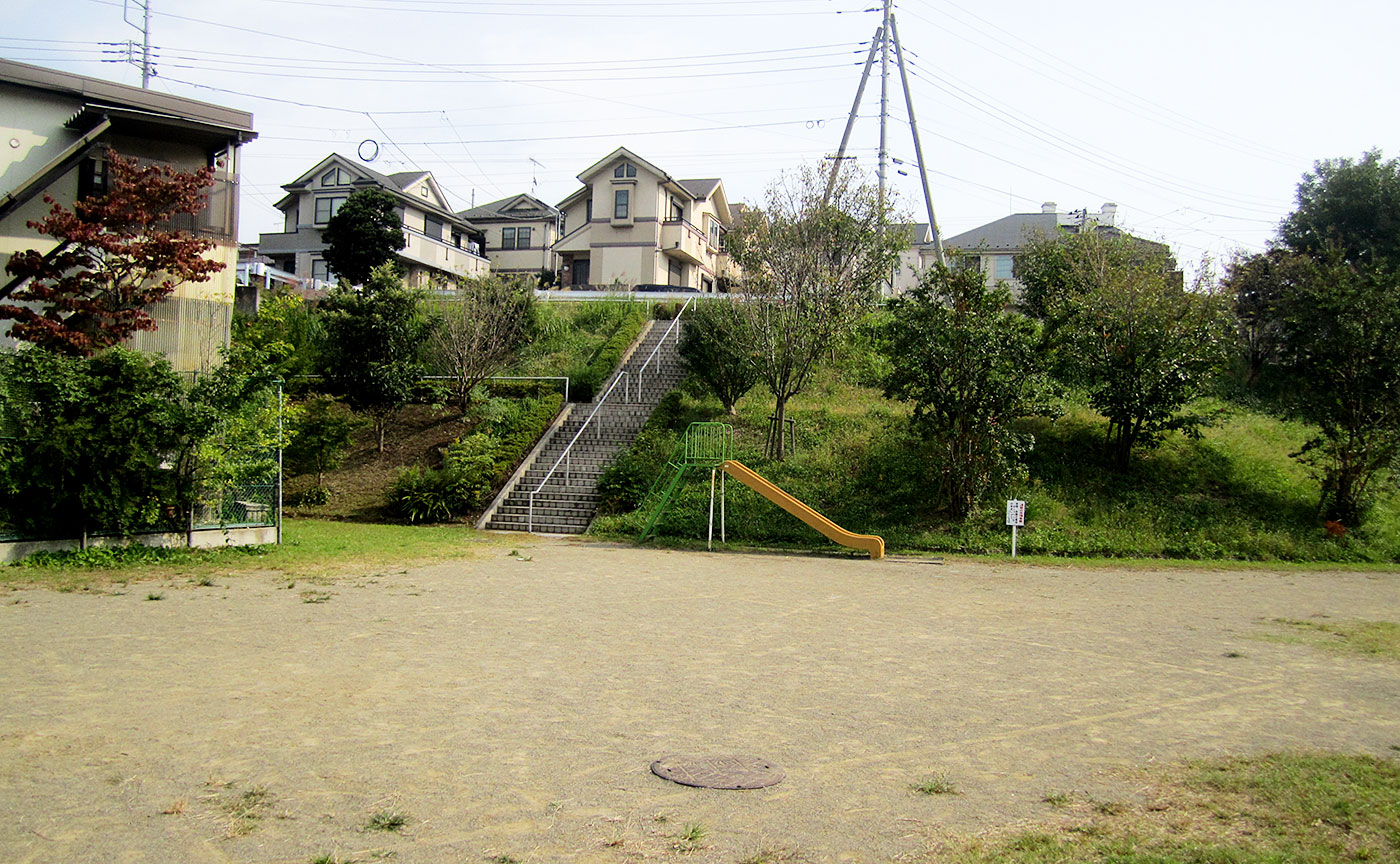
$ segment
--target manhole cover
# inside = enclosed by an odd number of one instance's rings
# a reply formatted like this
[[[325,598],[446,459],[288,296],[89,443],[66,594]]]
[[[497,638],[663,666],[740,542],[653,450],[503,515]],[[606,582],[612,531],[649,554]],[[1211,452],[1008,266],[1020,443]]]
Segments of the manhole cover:
[[[757,757],[741,756],[696,757],[669,756],[655,761],[651,764],[651,771],[659,777],[687,786],[731,790],[764,788],[782,782],[785,776],[784,770],[768,760]]]

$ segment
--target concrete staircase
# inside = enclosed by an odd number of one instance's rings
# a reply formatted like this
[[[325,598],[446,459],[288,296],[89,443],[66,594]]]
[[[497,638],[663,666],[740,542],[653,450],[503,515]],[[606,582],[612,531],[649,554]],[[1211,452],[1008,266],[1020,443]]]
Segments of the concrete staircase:
[[[547,485],[534,496],[533,531],[541,534],[577,534],[585,531],[595,515],[599,499],[596,488],[598,478],[617,453],[631,444],[663,395],[678,385],[684,375],[676,344],[680,324],[662,341],[670,322],[654,320],[648,326],[607,385],[626,372],[626,380],[600,405],[608,386],[600,387],[592,403],[571,403],[563,420],[552,429],[477,523],[479,527],[491,530],[526,531],[530,510],[530,494],[554,468]],[[565,462],[553,467],[586,422],[588,426],[574,444]]]

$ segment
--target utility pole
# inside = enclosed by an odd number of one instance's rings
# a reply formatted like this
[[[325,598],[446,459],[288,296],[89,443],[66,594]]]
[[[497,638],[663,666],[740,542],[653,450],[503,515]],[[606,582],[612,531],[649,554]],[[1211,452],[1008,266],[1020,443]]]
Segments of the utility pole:
[[[946,263],[942,242],[942,236],[936,221],[923,153],[918,131],[903,53],[894,16],[891,10],[893,0],[882,0],[882,19],[874,34],[853,103],[836,156],[832,158],[832,163],[825,194],[828,199],[832,193],[843,161],[848,158],[845,153],[868,79],[878,50],[881,62],[881,96],[878,164],[877,174],[880,205],[885,203],[889,156],[887,130],[889,114],[888,98],[889,52],[893,44],[900,76],[926,208],[938,263],[942,265]]]
[[[882,208],[886,200],[887,165],[888,161],[887,138],[888,103],[889,53],[891,14],[891,0],[883,0],[880,47],[881,53],[881,90],[878,166],[877,170],[879,202]]]
[[[142,87],[148,89],[150,80],[155,74],[151,60],[150,39],[150,19],[151,11],[150,6],[151,0],[124,0],[123,7],[123,17],[126,24],[142,32],[143,37],[141,52],[141,59],[139,64],[132,63],[140,66],[142,73]],[[134,4],[142,13],[142,22],[138,24],[130,19],[130,8]]]

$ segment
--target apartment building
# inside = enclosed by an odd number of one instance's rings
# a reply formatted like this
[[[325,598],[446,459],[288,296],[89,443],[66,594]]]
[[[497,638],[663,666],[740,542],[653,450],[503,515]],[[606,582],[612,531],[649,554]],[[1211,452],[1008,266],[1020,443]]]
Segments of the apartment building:
[[[258,251],[280,269],[302,279],[329,281],[335,279],[325,263],[322,230],[350,194],[365,189],[380,189],[397,199],[407,245],[398,253],[408,284],[426,288],[435,276],[484,276],[490,268],[483,231],[454,213],[444,193],[430,172],[414,171],[386,175],[334,152],[293,181],[281,187],[288,193],[274,205],[284,214],[284,230],[280,233],[261,233]]]
[[[732,266],[722,246],[733,216],[721,179],[678,179],[622,146],[577,175],[583,186],[560,203],[560,237],[553,247],[560,260],[560,287],[631,288],[640,285],[665,285],[682,290],[713,292]]]
[[[106,193],[109,181],[106,155],[109,149],[144,163],[166,164],[186,172],[212,166],[215,177],[207,192],[208,206],[196,215],[179,217],[174,225],[213,242],[207,256],[226,265],[206,282],[190,282],[178,286],[172,295],[149,310],[159,329],[135,333],[128,342],[136,349],[164,354],[178,370],[199,370],[215,364],[228,340],[235,295],[240,147],[256,137],[250,113],[84,76],[0,59],[0,299],[18,289],[19,282],[3,276],[4,266],[16,252],[32,249],[48,252],[54,241],[35,232],[25,224],[47,214],[46,194],[65,207],[84,197]],[[0,334],[0,346],[14,342]]]

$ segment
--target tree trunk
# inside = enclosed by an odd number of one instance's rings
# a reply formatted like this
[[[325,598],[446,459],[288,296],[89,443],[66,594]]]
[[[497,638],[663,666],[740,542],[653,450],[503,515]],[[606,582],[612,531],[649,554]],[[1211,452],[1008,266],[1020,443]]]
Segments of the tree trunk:
[[[777,397],[775,403],[774,421],[769,430],[769,437],[767,443],[767,451],[769,456],[776,461],[784,461],[786,454],[785,437],[785,408],[787,399],[783,397]]]

